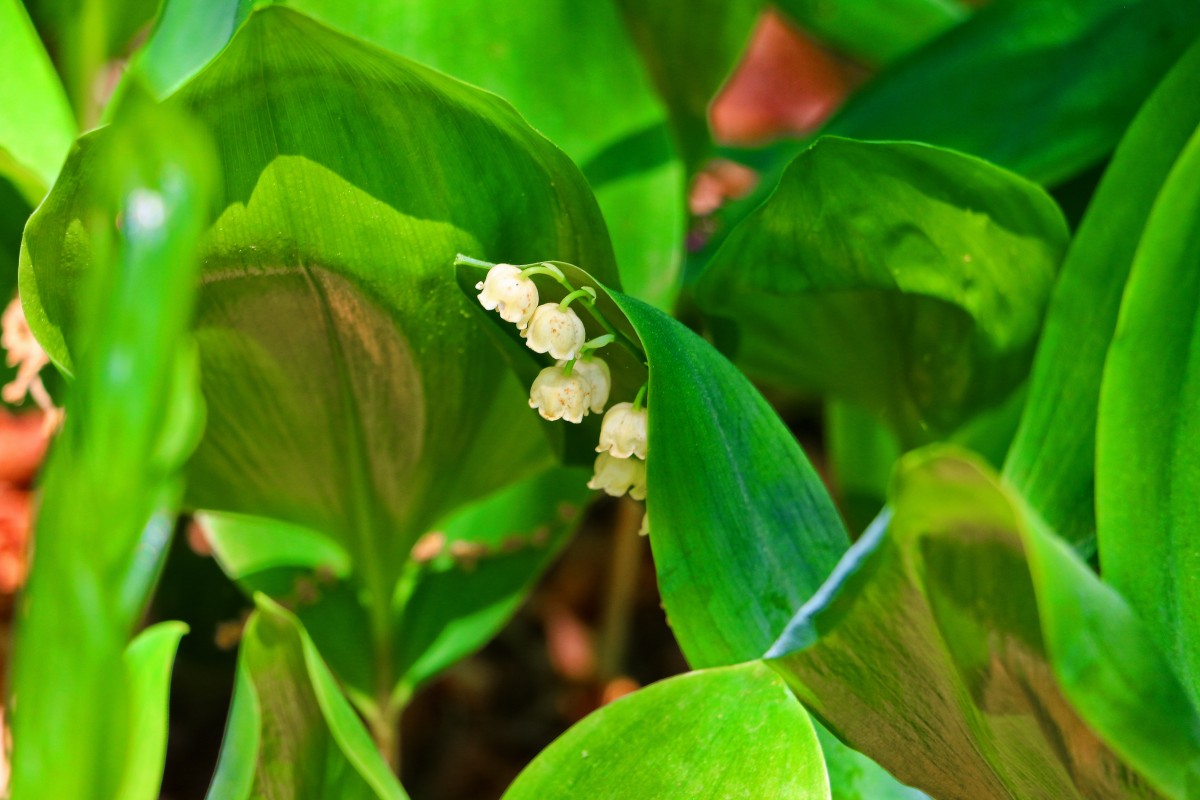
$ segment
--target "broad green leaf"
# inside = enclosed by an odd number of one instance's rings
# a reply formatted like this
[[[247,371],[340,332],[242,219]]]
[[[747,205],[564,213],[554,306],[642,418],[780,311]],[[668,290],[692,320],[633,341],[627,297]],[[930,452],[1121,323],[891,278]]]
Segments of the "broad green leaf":
[[[641,2],[637,0],[612,0],[622,13],[630,35],[640,51],[646,70],[670,112],[672,131],[689,176],[699,170],[712,148],[707,115],[709,106],[748,45],[753,29],[766,4],[761,0],[694,0],[688,3]]]
[[[1086,798],[1185,797],[1189,772],[1200,765],[1200,717],[1143,623],[1114,590],[1102,583],[1064,542],[1041,526],[977,459],[943,448],[905,456],[894,480],[890,508],[854,546],[825,585],[800,612],[768,655],[806,706],[845,741],[879,762],[900,780],[946,800],[1027,797]]]
[[[856,94],[825,128],[823,132],[860,139],[897,139],[921,141],[974,154],[1047,185],[1061,181],[1104,156],[1116,143],[1147,94],[1200,31],[1200,4],[1167,0],[996,0],[958,27],[889,69]]]
[[[1156,640],[1186,684],[1194,701],[1200,701],[1200,510],[1195,502],[1200,488],[1200,453],[1196,452],[1200,422],[1200,133],[1198,127],[1170,172],[1150,214],[1130,272],[1118,322],[1105,365],[1097,424],[1096,477],[1097,542],[1104,576],[1149,624]]]
[[[187,631],[187,627],[180,622],[164,622],[143,631],[127,648],[124,655],[132,712],[130,718],[130,746],[126,754],[126,766],[116,798],[120,800],[155,800],[159,798],[167,746],[168,726],[168,693],[173,664],[180,639]]]
[[[611,232],[625,289],[661,307],[669,307],[678,291],[684,230],[684,175],[667,136],[665,108],[654,94],[612,1],[580,4],[564,0],[534,0],[528,4],[500,5],[483,0],[449,3],[432,0],[378,0],[346,3],[339,0],[287,0],[286,5],[346,32],[500,95],[582,167],[592,185]],[[138,64],[162,90],[170,89],[216,54],[254,4],[251,0],[223,0],[217,3],[169,0],[163,17]]]
[[[221,147],[219,215],[205,238],[196,330],[209,417],[206,435],[190,465],[188,503],[195,508],[277,519],[327,535],[347,553],[352,565],[347,592],[365,608],[370,634],[348,658],[367,658],[381,703],[396,680],[391,604],[417,538],[452,511],[548,466],[552,451],[527,407],[527,391],[508,373],[453,282],[452,260],[460,250],[516,262],[563,256],[589,264],[607,280],[616,281],[612,253],[599,211],[579,170],[500,99],[367,44],[342,36],[284,7],[256,11],[220,56],[168,101],[191,111]],[[86,183],[97,165],[86,141],[66,168],[72,180],[51,195],[30,232],[27,280],[40,313],[36,332],[58,362],[71,363],[59,332],[73,325],[71,285],[89,264],[73,233],[76,184]]]
[[[211,800],[261,800],[280,798],[340,798],[344,800],[400,800],[406,796],[299,622],[287,611],[260,595],[256,611],[246,625],[239,656],[238,679],[218,769],[208,795]]]
[[[540,754],[515,780],[503,800],[546,800],[552,798],[671,800],[678,798],[794,798],[802,800],[829,798],[829,783],[812,723],[778,676],[758,662],[699,671],[664,680],[607,705],[575,725]]]
[[[29,205],[36,205],[53,182],[75,135],[75,123],[63,88],[27,14],[21,0],[0,0],[0,75],[4,76],[0,83],[0,135],[0,179],[12,182]]]
[[[1095,530],[1093,481],[1095,469],[1096,423],[1103,366],[1116,323],[1119,305],[1133,259],[1153,203],[1167,175],[1200,120],[1200,107],[1195,102],[1195,88],[1200,81],[1200,47],[1199,43],[1190,50],[1147,101],[1116,152],[1072,244],[1053,295],[1033,370],[1027,409],[1005,466],[1005,476],[1052,527],[1069,540],[1090,549]]]
[[[99,181],[80,202],[73,234],[77,247],[94,247],[94,269],[80,278],[80,321],[71,338],[78,357],[64,425],[44,471],[31,570],[18,614],[13,684],[14,688],[12,798],[104,799],[116,797],[135,734],[147,687],[125,685],[125,647],[140,617],[162,560],[179,496],[178,472],[198,438],[203,413],[195,394],[195,361],[186,338],[195,289],[197,244],[205,225],[214,159],[211,144],[178,112],[142,104],[94,144]],[[32,320],[40,320],[36,291],[24,293]],[[133,776],[130,792],[145,778]]]
[[[701,307],[731,327],[734,357],[751,375],[772,384],[818,390],[871,411],[886,421],[907,448],[946,435],[974,415],[1005,399],[1026,375],[1047,298],[1068,237],[1065,224],[1054,202],[1034,184],[975,158],[920,144],[857,142],[827,136],[794,160],[772,197],[734,230],[701,276],[696,291]]]
[[[650,540],[664,604],[673,632],[690,664],[696,668],[737,663],[760,657],[785,627],[792,615],[820,586],[848,545],[848,538],[831,500],[792,434],[750,382],[714,348],[682,324],[630,297],[613,295],[643,344],[649,363],[647,489]]]
[[[895,60],[947,30],[967,17],[968,10],[956,0],[830,0],[781,0],[779,7],[810,33],[852,56],[873,64],[884,64]]]

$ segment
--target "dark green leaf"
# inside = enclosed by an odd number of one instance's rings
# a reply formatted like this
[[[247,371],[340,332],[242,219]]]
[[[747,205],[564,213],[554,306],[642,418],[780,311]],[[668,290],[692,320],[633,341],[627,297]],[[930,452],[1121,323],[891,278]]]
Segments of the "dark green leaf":
[[[348,4],[339,0],[288,0],[287,5],[341,30],[501,95],[583,168],[596,193],[613,238],[625,289],[661,307],[669,307],[679,288],[684,202],[682,169],[667,138],[665,109],[653,93],[612,2],[572,3],[567,0],[534,0],[523,4],[501,5],[485,1],[446,3],[435,0],[375,0]],[[173,87],[216,54],[254,3],[248,0],[205,3],[168,1],[166,12],[138,65],[162,90]]]
[[[1171,170],[1148,219],[1133,264],[1104,371],[1097,426],[1096,475],[1097,538],[1104,577],[1124,595],[1139,614],[1148,621],[1158,644],[1168,655],[1196,701],[1200,701],[1200,511],[1200,452],[1196,448],[1200,428],[1200,131],[1198,127]]]
[[[891,507],[847,555],[829,581],[796,618],[768,655],[806,705],[845,741],[875,759],[901,780],[946,800],[1028,797],[1085,798],[1184,797],[1188,771],[1200,764],[1200,718],[1145,627],[1115,591],[1101,582],[1071,549],[1021,508],[979,461],[944,448],[907,455],[893,483]]]
[[[218,770],[208,796],[212,800],[245,800],[263,798],[336,798],[343,800],[401,800],[405,795],[301,625],[292,615],[260,595],[257,610],[246,625],[240,650],[238,680]]]
[[[901,453],[895,435],[872,415],[858,407],[837,401],[830,401],[825,405],[824,426],[827,455],[839,505],[853,535],[861,533],[884,505],[887,487],[893,466]]]
[[[643,344],[649,362],[647,496],[651,543],[665,609],[674,632],[689,663],[695,668],[742,662],[762,656],[800,606],[819,587],[848,545],[848,538],[830,498],[791,433],[749,381],[714,348],[682,324],[630,297],[613,295]]]
[[[12,693],[21,699],[14,709],[13,798],[77,800],[115,798],[131,746],[131,731],[150,690],[144,683],[125,685],[125,646],[142,613],[172,528],[179,494],[178,471],[197,440],[204,413],[195,394],[195,361],[186,338],[195,289],[197,245],[205,223],[214,157],[210,143],[176,112],[142,104],[110,130],[102,143],[95,143],[100,181],[80,202],[73,233],[77,247],[94,247],[94,269],[81,277],[80,322],[71,337],[78,356],[65,425],[46,464],[35,534],[37,545],[19,615]],[[45,331],[38,290],[25,261],[22,291],[33,324]],[[142,793],[148,776],[142,772],[128,790]],[[73,192],[77,184],[69,177],[58,184]],[[158,770],[162,764],[150,762],[144,770]]]
[[[12,181],[30,205],[36,205],[53,182],[75,135],[75,124],[64,90],[20,0],[0,0],[0,76],[0,108],[5,110],[0,115],[0,179]]]
[[[852,56],[874,64],[884,64],[906,54],[966,18],[968,9],[954,0],[780,0],[779,7],[812,34]]]
[[[1147,94],[1200,31],[1200,4],[1169,0],[996,0],[968,21],[901,62],[856,94],[826,127],[824,132],[861,139],[900,139],[927,142],[974,154],[1048,185],[1068,177],[1110,152]]]
[[[811,721],[780,679],[758,661],[743,665],[699,671],[665,680],[607,705],[577,724],[545,750],[523,771],[504,796],[505,800],[539,800],[573,797],[601,800],[675,800],[679,798],[829,798],[829,785]]]
[[[1069,540],[1089,547],[1095,531],[1093,488],[1095,461],[1095,431],[1103,364],[1116,325],[1119,302],[1154,199],[1173,164],[1200,121],[1200,106],[1194,101],[1200,80],[1200,43],[1183,58],[1143,108],[1118,149],[1070,249],[1052,300],[1033,370],[1027,408],[1005,468],[1005,476],[1052,527]]]
[[[735,229],[700,278],[696,295],[703,309],[730,322],[736,333],[735,359],[751,374],[771,383],[820,390],[868,409],[887,421],[906,447],[948,434],[970,417],[1007,397],[1025,376],[1056,269],[1067,241],[1066,225],[1053,201],[1036,185],[975,158],[920,144],[858,142],[824,137],[794,160],[770,200]]]

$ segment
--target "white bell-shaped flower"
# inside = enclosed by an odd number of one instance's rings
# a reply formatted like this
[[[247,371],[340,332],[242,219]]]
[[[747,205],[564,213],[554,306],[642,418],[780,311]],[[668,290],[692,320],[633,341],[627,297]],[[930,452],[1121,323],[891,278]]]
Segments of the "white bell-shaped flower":
[[[589,488],[602,490],[612,496],[620,496],[628,492],[633,499],[642,500],[646,495],[646,477],[645,462],[635,458],[617,458],[607,453],[601,453],[595,461],[595,474],[588,484]]]
[[[538,410],[543,418],[553,421],[561,419],[574,423],[580,423],[588,411],[591,399],[592,385],[586,376],[580,374],[576,369],[568,376],[562,366],[548,367],[542,370],[532,384],[529,403],[530,407]]]
[[[525,338],[528,347],[538,353],[549,353],[554,359],[570,360],[576,357],[586,340],[586,331],[582,321],[572,308],[561,309],[557,303],[546,303],[537,307],[528,324],[521,334]]]
[[[647,419],[647,412],[645,408],[635,409],[633,403],[623,402],[615,405],[606,413],[602,423],[597,452],[607,452],[618,458],[627,458],[632,455],[642,459],[646,459],[648,438]]]
[[[607,403],[611,387],[611,374],[608,365],[600,358],[593,356],[589,358],[581,358],[576,361],[573,370],[574,374],[579,374],[586,378],[591,385],[590,411],[597,414],[603,412],[604,407]],[[563,366],[566,362],[560,361],[559,366]]]
[[[476,289],[481,290],[478,298],[485,309],[498,311],[502,319],[515,324],[520,329],[524,330],[538,306],[539,298],[537,287],[532,279],[523,275],[520,268],[507,264],[497,264],[488,271],[485,280],[476,284]]]

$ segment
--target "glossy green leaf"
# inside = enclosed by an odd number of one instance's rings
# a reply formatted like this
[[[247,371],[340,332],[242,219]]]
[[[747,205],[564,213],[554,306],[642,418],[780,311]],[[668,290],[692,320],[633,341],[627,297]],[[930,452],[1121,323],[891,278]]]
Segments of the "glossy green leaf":
[[[668,137],[665,110],[651,88],[613,2],[577,4],[566,0],[542,0],[510,6],[481,1],[446,3],[435,0],[377,0],[349,3],[338,0],[289,0],[285,4],[334,27],[500,95],[582,167],[592,185],[611,232],[624,286],[632,293],[661,307],[668,307],[678,293],[684,230],[683,173]],[[216,54],[254,4],[251,0],[225,0],[215,3],[172,0],[136,68],[150,74],[159,88],[170,89]]]
[[[848,54],[872,64],[886,64],[906,54],[965,19],[968,14],[966,7],[955,0],[830,0],[781,0],[779,7],[812,34]]]
[[[638,0],[614,0],[641,55],[649,76],[669,109],[674,136],[690,176],[700,168],[712,147],[707,114],[709,106],[748,45],[754,27],[766,4],[761,0],[693,0],[687,3],[642,2]]]
[[[665,800],[679,798],[794,798],[801,800],[829,798],[829,785],[811,721],[780,679],[758,661],[743,665],[692,672],[657,683],[607,705],[575,725],[543,752],[523,771],[505,794],[503,800],[543,800],[557,798]]]
[[[281,6],[256,11],[221,55],[169,101],[191,111],[222,148],[220,213],[205,239],[196,326],[209,419],[205,438],[190,464],[188,501],[192,507],[275,519],[319,532],[338,544],[352,561],[346,592],[364,607],[371,635],[346,657],[372,661],[371,685],[382,705],[396,680],[392,603],[416,540],[453,510],[547,467],[552,450],[527,408],[527,391],[508,373],[453,282],[453,255],[462,250],[516,262],[561,256],[588,263],[607,280],[616,281],[612,253],[600,214],[585,181],[570,161],[497,98],[372,46],[347,38]],[[40,312],[36,332],[57,361],[70,363],[59,332],[74,324],[70,286],[87,269],[88,255],[73,236],[74,185],[88,181],[97,165],[86,143],[67,165],[73,181],[51,195],[31,236],[28,281]]]
[[[1200,31],[1200,5],[1167,0],[995,0],[969,20],[896,65],[857,93],[823,131],[859,139],[897,139],[921,141],[971,153],[1045,184],[1059,182],[1110,152],[1148,93]]]
[[[649,364],[647,490],[650,537],[663,603],[675,636],[690,664],[696,668],[742,662],[762,656],[800,606],[820,586],[848,545],[848,538],[832,502],[801,448],[775,412],[739,371],[704,340],[678,322],[632,298],[613,295],[644,345]]]
[[[30,205],[36,205],[53,182],[75,135],[75,123],[63,88],[27,14],[21,0],[0,0],[0,73],[5,77],[0,82],[0,107],[5,111],[0,116],[0,178],[12,182]]]
[[[793,161],[771,199],[734,230],[701,276],[696,293],[702,309],[726,321],[736,360],[752,375],[770,383],[819,390],[872,411],[888,423],[906,447],[948,434],[975,414],[1002,401],[1021,382],[1028,368],[1046,301],[1067,239],[1066,225],[1053,201],[1036,185],[975,158],[920,144],[857,142],[829,137],[820,140]]]
[[[212,800],[264,800],[270,798],[341,798],[345,800],[399,800],[406,796],[299,622],[289,613],[260,594],[256,611],[246,625],[239,656],[238,679],[221,757],[208,797]]]
[[[125,685],[125,651],[161,565],[179,497],[178,472],[198,438],[204,412],[195,395],[195,360],[186,337],[195,289],[197,244],[206,220],[214,155],[210,143],[178,113],[142,104],[93,146],[99,157],[101,182],[80,202],[74,235],[77,246],[95,247],[94,268],[79,280],[81,322],[71,335],[78,357],[64,425],[44,469],[31,572],[21,601],[15,645],[12,798],[105,799],[116,796],[141,712],[129,705],[149,688]],[[36,290],[23,293],[31,319],[42,323]],[[140,792],[144,775],[128,788]],[[70,177],[58,186],[75,188]],[[162,768],[151,761],[145,770]]]
[[[1153,203],[1169,171],[1200,121],[1200,106],[1195,101],[1195,88],[1200,81],[1200,47],[1198,43],[1187,53],[1145,105],[1119,147],[1071,246],[1050,306],[1032,374],[1027,409],[1005,466],[1005,476],[1051,526],[1071,541],[1090,549],[1095,530],[1094,491],[1096,423],[1103,366],[1116,323],[1119,305],[1133,259]]]
[[[944,448],[907,455],[892,485],[891,507],[846,556],[828,582],[801,611],[768,655],[804,703],[845,741],[876,760],[901,780],[946,800],[1027,797],[1088,798],[1185,797],[1189,772],[1200,765],[1200,717],[1143,623],[1114,590],[1102,583],[1068,546],[1027,513],[979,460]]]
[[[1200,131],[1198,127],[1171,171],[1153,207],[1135,257],[1104,371],[1097,427],[1096,474],[1097,537],[1104,578],[1119,590],[1151,627],[1157,641],[1187,685],[1194,700],[1200,702],[1200,514],[1195,500],[1200,489],[1200,454],[1196,449],[1200,427],[1200,244]]]
[[[163,767],[166,758],[168,729],[168,693],[173,664],[180,639],[187,631],[187,626],[177,622],[164,622],[143,631],[126,649],[124,659],[130,690],[131,706],[129,748],[126,754],[126,767],[116,797],[120,800],[157,800],[160,795]]]

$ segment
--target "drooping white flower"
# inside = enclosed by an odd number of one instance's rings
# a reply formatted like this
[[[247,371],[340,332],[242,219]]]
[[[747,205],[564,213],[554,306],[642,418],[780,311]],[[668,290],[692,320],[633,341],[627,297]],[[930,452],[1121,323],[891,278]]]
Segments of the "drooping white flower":
[[[602,412],[608,400],[611,387],[611,374],[608,365],[600,358],[593,356],[589,358],[582,358],[576,361],[573,370],[574,374],[579,374],[586,378],[591,386],[590,411],[597,414]],[[566,362],[560,360],[559,365],[563,366]]]
[[[645,408],[635,409],[633,403],[623,402],[615,405],[606,413],[602,423],[597,452],[608,452],[616,458],[626,458],[632,455],[642,459],[646,459],[648,438],[647,419],[647,412]]]
[[[586,340],[586,331],[582,321],[572,308],[561,309],[557,303],[546,303],[537,307],[532,316],[527,327],[520,334],[526,338],[527,347],[539,353],[548,353],[556,359],[570,360],[576,357]]]
[[[580,374],[577,370],[578,364],[569,376],[562,366],[547,367],[541,371],[531,386],[529,404],[531,408],[537,409],[542,417],[551,421],[562,419],[574,423],[580,423],[587,413],[591,399],[592,385],[586,376]]]
[[[595,474],[588,484],[589,488],[602,490],[612,496],[620,496],[628,492],[633,499],[642,500],[646,495],[646,477],[645,462],[635,458],[617,458],[606,452],[599,455],[595,462]]]
[[[19,299],[15,298],[9,304],[0,319],[0,347],[6,352],[5,363],[11,367],[17,367],[17,374],[11,382],[0,388],[0,396],[7,403],[16,404],[22,401],[28,393],[39,406],[48,412],[54,407],[40,377],[40,370],[49,364],[49,358],[32,334]]]
[[[488,272],[484,280],[476,284],[476,289],[481,290],[478,298],[485,309],[498,311],[502,319],[515,324],[520,329],[525,329],[538,305],[539,297],[537,287],[532,279],[523,275],[520,268],[507,264],[496,264]]]

